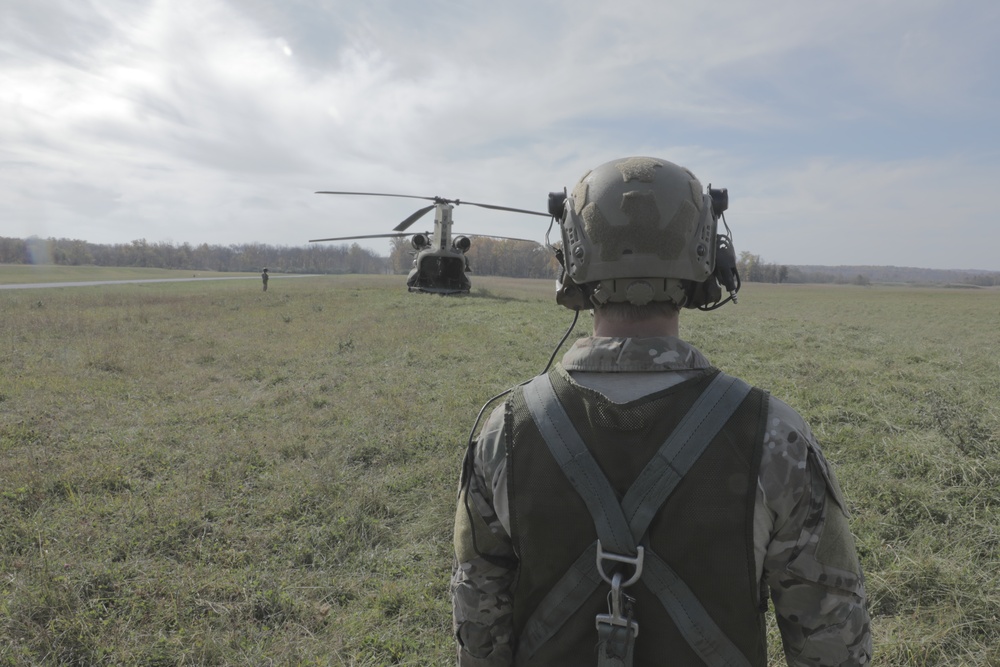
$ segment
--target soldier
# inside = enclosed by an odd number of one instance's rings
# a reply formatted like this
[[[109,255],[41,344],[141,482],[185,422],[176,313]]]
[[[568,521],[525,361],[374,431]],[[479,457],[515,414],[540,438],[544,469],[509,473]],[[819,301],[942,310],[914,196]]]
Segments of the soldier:
[[[269,278],[268,269],[264,267],[261,274],[263,290],[265,292],[267,291]]]
[[[870,661],[872,649],[864,583],[841,490],[807,423],[786,403],[715,369],[699,351],[678,337],[680,308],[712,309],[735,298],[740,285],[729,236],[717,234],[718,219],[729,204],[726,190],[705,189],[690,171],[664,160],[636,157],[606,163],[587,173],[568,196],[556,197],[552,212],[561,225],[563,274],[557,286],[557,302],[574,310],[593,309],[593,336],[578,340],[553,370],[515,388],[490,417],[466,456],[454,529],[457,564],[451,582],[459,666],[762,666],[767,664],[764,613],[772,599],[788,666],[863,665]],[[720,281],[730,294],[721,301]]]

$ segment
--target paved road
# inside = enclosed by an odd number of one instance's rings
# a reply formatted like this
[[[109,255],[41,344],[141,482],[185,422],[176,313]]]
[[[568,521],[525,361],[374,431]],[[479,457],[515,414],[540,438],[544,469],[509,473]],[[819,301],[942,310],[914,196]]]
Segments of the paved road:
[[[233,276],[228,277],[186,278],[142,279],[95,281],[69,282],[30,283],[18,284],[0,284],[0,289],[22,289],[64,287],[75,287],[109,285],[148,283],[181,282],[189,282],[223,280],[260,280],[260,276]],[[291,278],[312,277],[305,274],[297,274],[293,275],[281,275],[279,279]]]

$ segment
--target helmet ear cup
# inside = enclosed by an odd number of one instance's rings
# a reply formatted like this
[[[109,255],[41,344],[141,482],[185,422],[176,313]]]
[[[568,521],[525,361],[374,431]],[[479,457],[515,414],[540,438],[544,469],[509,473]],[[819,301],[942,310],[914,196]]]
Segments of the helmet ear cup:
[[[702,282],[686,281],[685,286],[686,301],[683,307],[704,310],[714,310],[730,300],[737,302],[736,295],[741,287],[741,280],[737,268],[736,252],[728,235],[718,234],[717,239],[715,269],[712,276]],[[722,291],[723,287],[729,294],[729,298],[722,302]]]
[[[555,251],[556,258],[560,265],[560,275],[556,285],[556,300],[558,304],[572,310],[588,310],[594,307],[590,297],[591,290],[574,282],[566,273],[563,252],[560,248]]]
[[[691,309],[701,309],[710,304],[718,303],[721,299],[722,292],[720,287],[713,276],[702,282],[685,281],[685,287],[686,299],[683,307]]]
[[[561,221],[565,213],[565,209],[567,197],[567,193],[565,189],[561,192],[550,192],[548,196],[548,213],[555,219]]]
[[[728,209],[729,201],[727,188],[722,188],[718,189],[714,188],[713,189],[709,183],[708,190],[712,204],[713,215],[717,218],[721,216]]]
[[[740,278],[737,269],[737,262],[735,250],[729,237],[721,234],[717,236],[716,264],[713,276],[731,295],[739,291]]]
[[[556,298],[557,304],[576,311],[593,309],[594,305],[589,295],[591,290],[584,286],[578,285],[569,278],[564,273],[561,279],[557,284]]]

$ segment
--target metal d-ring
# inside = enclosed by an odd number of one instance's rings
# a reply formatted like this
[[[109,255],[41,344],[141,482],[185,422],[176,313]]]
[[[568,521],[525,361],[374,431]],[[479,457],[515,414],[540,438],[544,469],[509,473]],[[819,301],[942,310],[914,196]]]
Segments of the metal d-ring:
[[[637,555],[633,557],[604,551],[598,539],[597,546],[596,562],[598,571],[603,580],[609,584],[613,584],[612,578],[605,572],[603,565],[603,561],[610,561],[622,563],[634,567],[633,575],[626,581],[618,583],[621,588],[627,587],[638,581],[642,574],[644,555],[644,549],[641,545],[637,547]]]

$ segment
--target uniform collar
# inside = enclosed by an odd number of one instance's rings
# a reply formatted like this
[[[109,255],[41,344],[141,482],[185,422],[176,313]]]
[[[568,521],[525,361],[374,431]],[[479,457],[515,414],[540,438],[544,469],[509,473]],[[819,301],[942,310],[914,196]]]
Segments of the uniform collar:
[[[699,350],[679,338],[669,336],[644,338],[598,337],[579,338],[563,357],[561,364],[567,371],[598,372],[644,372],[694,370],[710,368],[711,364]]]

